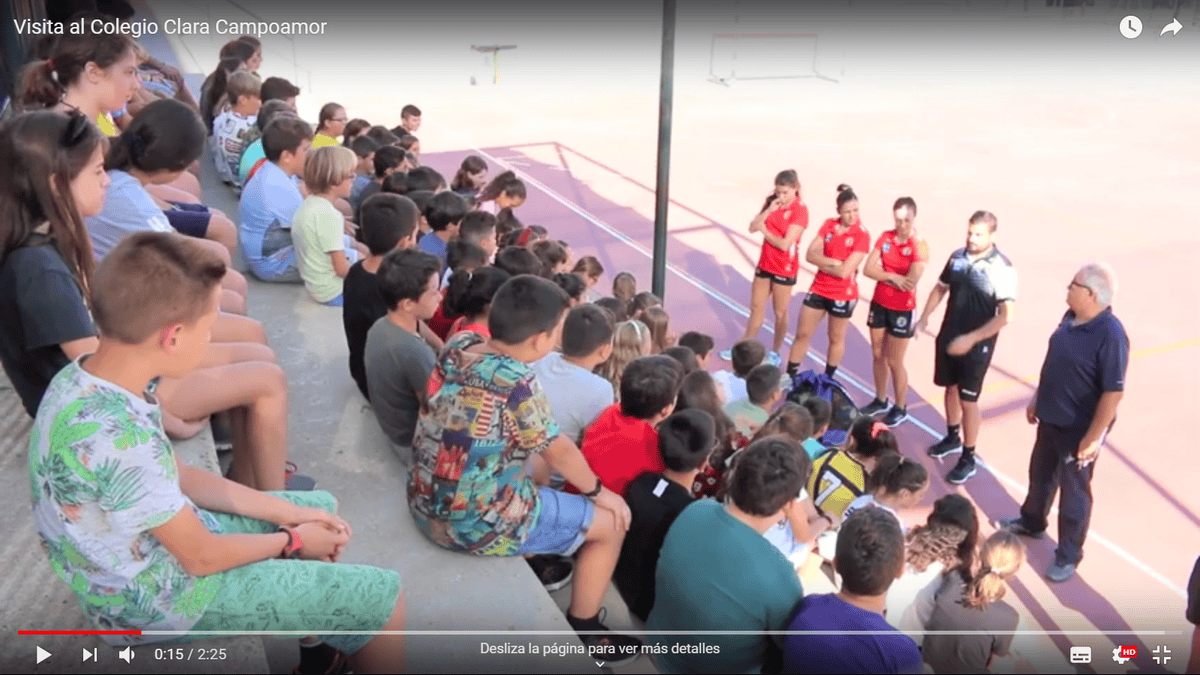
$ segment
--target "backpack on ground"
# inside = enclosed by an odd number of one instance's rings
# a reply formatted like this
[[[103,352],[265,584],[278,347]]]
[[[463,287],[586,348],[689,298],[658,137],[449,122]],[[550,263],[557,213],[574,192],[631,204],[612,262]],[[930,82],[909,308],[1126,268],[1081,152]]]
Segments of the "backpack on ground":
[[[796,374],[793,378],[787,394],[787,400],[801,405],[808,396],[817,396],[829,402],[832,408],[829,428],[819,441],[827,447],[840,446],[845,442],[848,431],[859,414],[858,409],[841,383],[823,373],[818,373],[812,370],[807,370]]]

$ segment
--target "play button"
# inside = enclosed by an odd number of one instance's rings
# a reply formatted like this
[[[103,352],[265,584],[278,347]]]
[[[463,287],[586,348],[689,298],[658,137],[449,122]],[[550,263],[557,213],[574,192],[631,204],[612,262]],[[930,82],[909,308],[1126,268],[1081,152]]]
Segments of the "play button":
[[[36,662],[39,664],[41,663],[52,655],[51,653],[38,646],[36,649],[36,654],[37,658]]]

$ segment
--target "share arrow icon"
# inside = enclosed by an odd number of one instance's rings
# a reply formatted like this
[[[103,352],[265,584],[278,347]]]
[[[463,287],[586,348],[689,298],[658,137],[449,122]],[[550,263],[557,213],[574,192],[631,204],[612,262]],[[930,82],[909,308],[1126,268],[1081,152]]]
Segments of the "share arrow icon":
[[[1177,34],[1183,27],[1176,17],[1170,24],[1169,24],[1164,27],[1160,33],[1160,37],[1165,34],[1169,31],[1173,36]]]

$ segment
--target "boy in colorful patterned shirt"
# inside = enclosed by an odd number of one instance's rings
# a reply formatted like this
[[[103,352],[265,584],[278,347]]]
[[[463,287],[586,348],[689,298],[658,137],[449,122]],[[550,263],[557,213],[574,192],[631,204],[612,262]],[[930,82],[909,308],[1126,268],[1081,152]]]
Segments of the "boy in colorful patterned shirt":
[[[238,631],[250,630],[309,631],[314,637],[334,631],[400,630],[404,628],[399,576],[393,571],[354,565],[334,565],[352,535],[348,524],[333,514],[337,502],[327,492],[263,493],[178,462],[162,426],[161,410],[152,393],[159,377],[182,377],[195,368],[204,354],[217,313],[224,263],[192,240],[172,233],[138,232],[123,239],[100,264],[92,279],[90,307],[100,334],[97,350],[70,363],[53,379],[41,403],[30,438],[30,482],[34,516],[52,567],[77,595],[84,611],[98,628],[107,630]],[[349,657],[357,671],[391,672],[402,663],[402,637],[328,635],[304,640],[300,672],[322,672]],[[112,644],[138,644],[162,637],[105,635]],[[246,609],[266,602],[273,608],[266,616]]]
[[[568,621],[576,631],[607,632],[599,618],[600,606],[615,567],[631,512],[622,497],[603,487],[572,440],[560,434],[548,400],[530,366],[558,345],[569,301],[565,292],[551,281],[522,274],[507,281],[495,294],[488,320],[490,339],[473,332],[462,332],[448,341],[429,380],[427,402],[420,415],[413,442],[414,460],[408,491],[410,511],[419,529],[439,546],[476,555],[578,554]],[[595,659],[615,665],[635,659],[642,643],[635,638],[611,634],[581,636]],[[551,467],[584,494],[569,494],[546,488]]]

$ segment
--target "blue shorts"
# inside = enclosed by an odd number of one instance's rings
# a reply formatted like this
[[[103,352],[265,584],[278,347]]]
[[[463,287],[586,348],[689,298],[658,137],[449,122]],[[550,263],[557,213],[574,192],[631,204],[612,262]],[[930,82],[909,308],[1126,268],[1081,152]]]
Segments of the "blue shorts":
[[[174,208],[164,211],[171,226],[180,233],[196,238],[205,238],[212,216],[208,207],[202,204],[170,201]]]
[[[529,532],[527,539],[520,550],[520,554],[554,554],[568,556],[574,554],[585,541],[587,533],[594,519],[594,504],[585,496],[556,491],[546,487],[539,487],[539,494],[541,509],[538,521]]]
[[[321,304],[329,306],[336,307],[344,307],[344,294],[340,294],[332,299]]]

